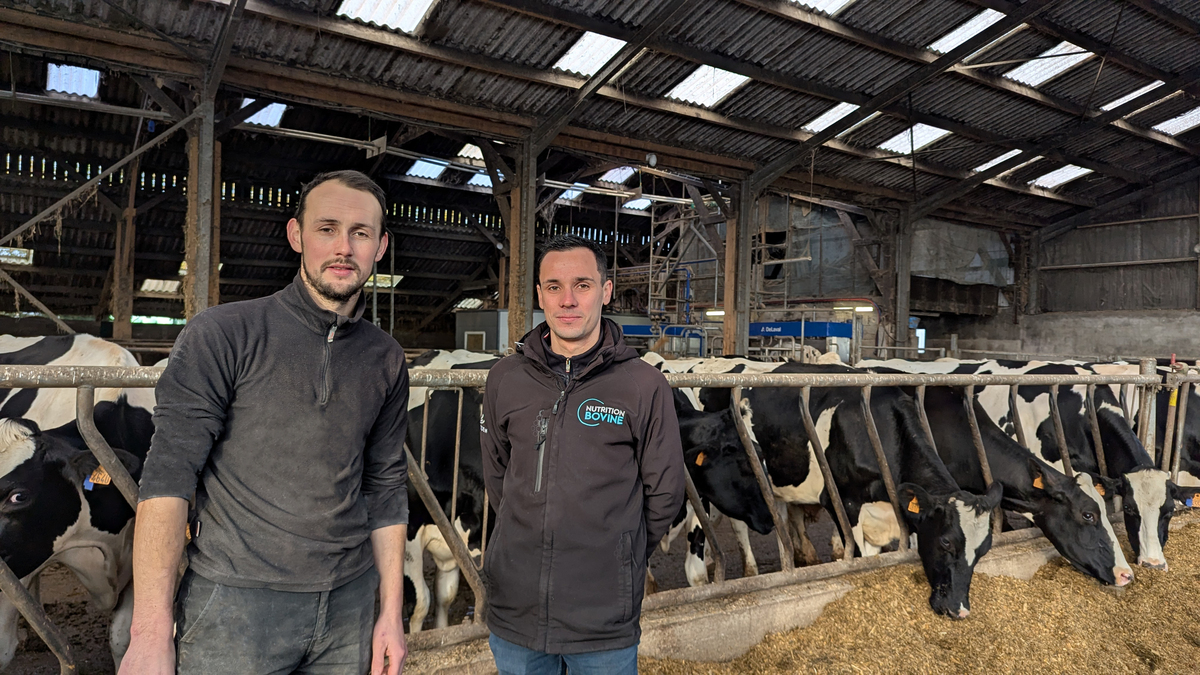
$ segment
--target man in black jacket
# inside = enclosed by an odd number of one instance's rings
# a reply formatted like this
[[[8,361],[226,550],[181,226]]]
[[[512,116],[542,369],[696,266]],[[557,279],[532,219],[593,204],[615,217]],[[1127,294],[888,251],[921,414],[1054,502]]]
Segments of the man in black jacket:
[[[647,560],[681,508],[685,492],[684,464],[672,393],[663,376],[623,342],[619,325],[601,317],[602,306],[610,300],[613,283],[606,278],[605,253],[593,242],[571,235],[550,240],[539,260],[538,296],[547,320],[525,336],[516,353],[500,361],[489,373],[481,429],[486,488],[498,518],[484,564],[489,593],[488,617],[492,650],[500,674],[558,674],[569,668],[572,675],[636,673],[640,610]]]

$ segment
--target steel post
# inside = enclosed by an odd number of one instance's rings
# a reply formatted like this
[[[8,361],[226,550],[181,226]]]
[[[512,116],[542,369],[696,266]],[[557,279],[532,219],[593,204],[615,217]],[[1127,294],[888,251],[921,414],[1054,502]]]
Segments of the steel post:
[[[928,419],[925,408],[925,401],[926,385],[919,385],[916,389],[919,418],[924,432],[931,445],[936,448],[936,443]]]
[[[1141,400],[1139,412],[1139,427],[1141,443],[1152,454],[1155,447],[1156,421],[1156,394],[1160,381],[1157,375],[1157,362],[1153,359],[1141,359],[1140,363],[1140,374],[1144,376],[1154,376],[1153,384],[1145,384],[1139,388],[1141,393]]]
[[[73,652],[67,639],[49,619],[40,602],[35,599],[24,586],[16,575],[4,561],[0,559],[0,590],[26,620],[59,661],[61,675],[73,674],[78,672]],[[13,626],[14,635],[17,629]]]
[[[458,394],[457,403],[457,410],[455,432],[455,441],[453,465],[454,469],[452,480],[451,501],[451,511],[450,518],[451,522],[455,522],[457,515],[457,504],[460,467],[461,445],[461,435],[463,420],[464,389],[460,387],[456,389]]]
[[[994,481],[989,461],[983,441],[976,413],[974,409],[975,393],[975,388],[973,385],[966,388],[963,401],[966,411],[974,446],[980,463],[982,476],[984,480],[985,488],[990,488]],[[1001,508],[998,505],[993,514],[992,522],[994,534],[998,535],[1002,529],[1004,516]]]
[[[895,482],[885,455],[871,409],[871,398],[872,386],[868,385],[861,388],[861,407],[866,423],[867,431],[877,460],[888,497],[892,505],[900,534],[899,545],[899,551],[907,551],[909,547],[909,532],[897,494]]]
[[[1009,416],[1015,430],[1018,443],[1025,449],[1029,449],[1024,428],[1021,421],[1018,405],[1019,394],[1018,393],[1018,384],[1014,383],[1009,386],[1009,401],[1010,409]]]
[[[1171,388],[1168,404],[1163,443],[1161,448],[1146,448],[1164,471],[1170,466],[1170,457],[1174,439],[1177,410],[1177,403],[1179,392],[1179,387]]]
[[[1094,396],[1096,385],[1088,384],[1086,392],[1086,406],[1093,443],[1095,450],[1097,463],[1101,476],[1108,476],[1106,456],[1099,427]]]
[[[800,411],[805,427],[807,437],[820,467],[825,484],[825,488],[831,501],[842,534],[844,545],[844,554],[843,559],[848,560],[853,558],[856,546],[847,514],[823,447],[817,433],[812,417],[809,403],[810,399],[811,388],[806,386],[801,389]]]
[[[1068,477],[1072,477],[1074,472],[1070,456],[1070,451],[1066,443],[1065,436],[1061,419],[1058,400],[1059,392],[1059,384],[1051,384],[1050,405],[1056,441],[1059,449],[1061,459],[1063,463],[1063,473]]]
[[[195,304],[194,311],[199,312],[209,306],[209,292],[211,271],[214,185],[214,103],[210,97],[206,97],[198,103],[196,110],[200,114],[197,124],[198,150],[197,179],[195,183],[197,195],[195,266],[189,265],[189,274],[193,278],[191,289]]]
[[[734,386],[731,393],[732,413],[736,429],[758,483],[765,502],[772,514],[780,549],[781,567],[785,572],[794,569],[794,551],[786,522],[781,518],[775,505],[775,497],[769,479],[764,470],[762,461],[759,457],[741,414],[742,387]]]
[[[112,479],[112,483],[121,493],[130,506],[136,511],[139,491],[138,486],[124,465],[96,427],[94,417],[94,387],[87,385],[77,388],[77,400],[76,417],[78,430],[92,453]]]
[[[1164,452],[1171,455],[1170,472],[1173,481],[1177,481],[1182,455],[1185,451],[1186,443],[1185,433],[1186,427],[1186,417],[1188,409],[1188,403],[1192,382],[1185,382],[1178,388],[1180,399],[1178,403],[1177,422],[1173,446],[1164,445]],[[1167,450],[1170,446],[1173,450]],[[1164,470],[1168,469],[1164,465]]]

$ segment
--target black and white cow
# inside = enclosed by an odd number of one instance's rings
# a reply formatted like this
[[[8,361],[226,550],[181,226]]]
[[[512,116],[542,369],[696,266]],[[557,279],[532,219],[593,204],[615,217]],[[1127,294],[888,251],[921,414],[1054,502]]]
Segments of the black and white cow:
[[[431,391],[429,396],[428,439],[425,445],[425,469],[430,485],[444,512],[450,516],[454,474],[454,454],[456,433],[460,440],[458,497],[453,525],[472,553],[479,556],[482,542],[484,495],[483,472],[479,433],[482,399],[481,390],[464,388],[462,418],[458,419],[458,394],[453,391]],[[415,605],[409,621],[410,633],[420,632],[431,607],[431,599],[435,604],[435,628],[448,627],[449,609],[459,589],[461,571],[438,527],[410,481],[408,486],[409,506],[408,540],[405,549],[404,575],[414,586]],[[453,351],[431,350],[421,355],[411,363],[410,371],[431,370],[488,369],[499,360],[495,355],[458,350]],[[426,386],[410,388],[408,443],[415,459],[421,462]],[[437,568],[435,597],[431,598],[424,574],[424,551],[430,552]],[[496,521],[492,515],[488,525]]]
[[[1038,526],[1061,554],[1079,570],[1108,584],[1124,586],[1134,577],[1107,516],[1103,493],[1113,489],[1116,481],[1096,478],[1086,473],[1077,473],[1072,480],[1020,446],[989,419],[979,402],[975,400],[976,415],[993,479],[1003,486],[1002,508],[1026,515]],[[967,490],[980,491],[984,488],[982,469],[974,445],[965,408],[963,390],[944,387],[929,387],[926,392],[925,407],[938,452],[959,486]]]
[[[128,632],[132,613],[132,510],[113,485],[85,485],[83,480],[98,465],[79,435],[75,421],[75,389],[15,389],[0,391],[0,460],[0,554],[28,586],[42,569],[57,561],[72,570],[102,610],[114,610],[110,633],[114,661],[118,666],[129,642]],[[153,389],[98,389],[94,417],[99,430],[137,479],[152,436]],[[0,337],[0,364],[138,366],[135,357],[118,346],[87,335],[34,338]],[[4,598],[0,598],[0,670],[12,660],[18,641],[16,608]]]

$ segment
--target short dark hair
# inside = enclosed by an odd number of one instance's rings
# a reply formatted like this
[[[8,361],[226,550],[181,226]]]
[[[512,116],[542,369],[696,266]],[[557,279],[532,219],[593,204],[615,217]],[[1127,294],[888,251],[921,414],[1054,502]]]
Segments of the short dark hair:
[[[540,270],[544,259],[549,252],[562,252],[582,248],[591,251],[595,258],[600,277],[601,286],[607,279],[607,255],[597,242],[572,234],[566,234],[553,237],[544,244],[537,260],[537,279],[540,286]]]
[[[336,181],[349,188],[366,192],[375,197],[379,203],[382,215],[381,228],[386,220],[387,214],[387,201],[386,194],[380,186],[365,174],[355,170],[341,170],[321,173],[302,187],[294,218],[303,226],[303,216],[308,196],[313,189],[327,182]]]

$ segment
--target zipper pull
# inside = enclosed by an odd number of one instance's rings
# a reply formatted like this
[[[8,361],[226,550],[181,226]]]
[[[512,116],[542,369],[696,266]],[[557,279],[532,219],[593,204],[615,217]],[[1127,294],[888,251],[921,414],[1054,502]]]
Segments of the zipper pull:
[[[564,399],[566,394],[566,390],[565,389],[561,391],[560,396],[556,401],[552,409],[552,414],[557,414],[558,409],[559,405]]]
[[[337,324],[335,323],[330,326],[329,331],[327,335],[327,343],[331,343],[333,341],[335,333],[337,328]]]
[[[571,357],[567,357],[565,365],[565,372],[569,375],[571,372]]]

